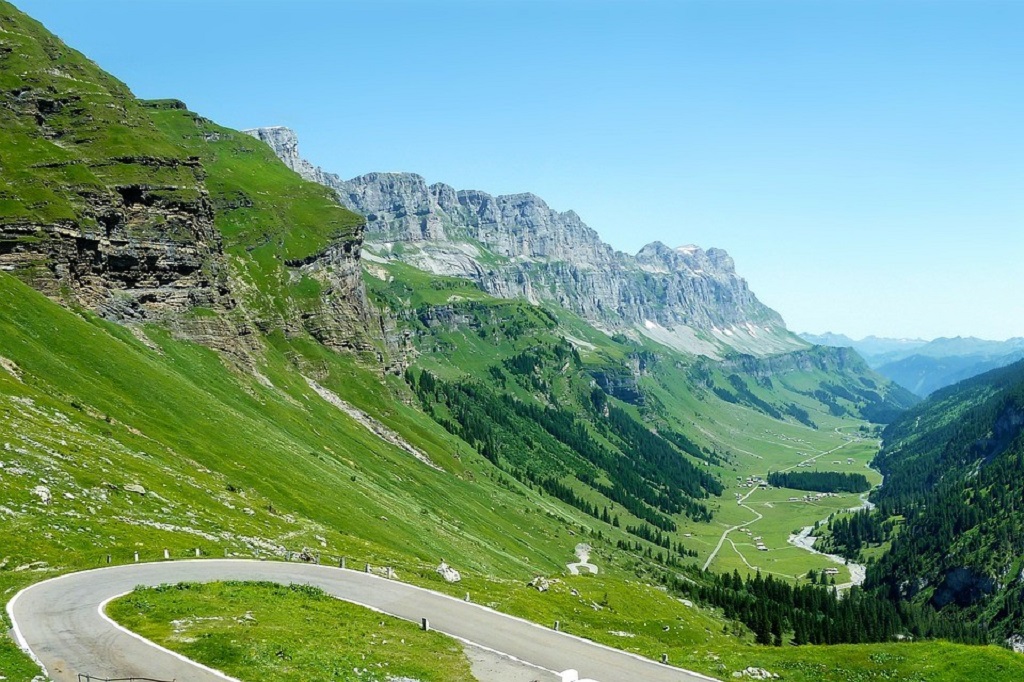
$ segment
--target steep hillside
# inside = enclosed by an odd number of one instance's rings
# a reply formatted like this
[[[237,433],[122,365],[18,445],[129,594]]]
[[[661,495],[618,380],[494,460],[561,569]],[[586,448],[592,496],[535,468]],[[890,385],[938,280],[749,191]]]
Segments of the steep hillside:
[[[734,351],[764,355],[806,347],[805,343],[786,329],[781,317],[754,297],[725,251],[687,246],[671,249],[657,242],[644,247],[635,257],[615,251],[573,211],[557,212],[532,193],[497,196],[474,190],[457,190],[440,182],[429,186],[421,176],[410,173],[371,173],[347,181],[310,165],[299,156],[294,132],[278,127],[246,131],[267,142],[288,165],[307,178],[332,188],[343,205],[367,217],[366,249],[371,260],[398,260],[431,273],[472,279],[496,296],[557,304],[600,326],[647,336],[679,350],[715,357]]]
[[[126,322],[160,321],[180,335],[229,352],[242,366],[254,362],[253,326],[265,332],[278,328],[292,334],[299,325],[322,337],[330,329],[346,331],[331,342],[347,346],[357,343],[368,316],[358,270],[362,219],[338,206],[327,191],[300,180],[278,164],[263,145],[190,114],[180,102],[140,103],[124,85],[46,32],[38,23],[6,6],[0,18],[0,126],[4,133],[0,156],[0,268],[61,301],[93,310],[107,319]],[[359,324],[341,324],[341,317]]]
[[[1024,466],[1024,363],[1017,363],[940,390],[885,429],[885,446],[875,461],[886,477],[885,486],[875,495],[883,516],[905,516],[904,526],[892,542],[892,547],[869,572],[869,583],[885,587],[896,597],[929,602],[939,609],[954,612],[1005,640],[1016,642],[1024,635],[1024,586],[1020,558],[1024,550],[1024,486],[1020,485]]]

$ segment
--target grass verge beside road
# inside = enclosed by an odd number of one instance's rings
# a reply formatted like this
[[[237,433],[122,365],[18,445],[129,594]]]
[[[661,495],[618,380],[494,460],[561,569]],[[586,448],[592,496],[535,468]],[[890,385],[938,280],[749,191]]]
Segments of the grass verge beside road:
[[[262,583],[226,582],[206,584],[181,584],[139,589],[110,603],[107,615],[148,639],[241,680],[273,679],[282,682],[305,682],[309,680],[383,680],[407,678],[428,682],[468,682],[475,679],[460,643],[443,634],[423,631],[412,623],[332,598],[316,587]]]

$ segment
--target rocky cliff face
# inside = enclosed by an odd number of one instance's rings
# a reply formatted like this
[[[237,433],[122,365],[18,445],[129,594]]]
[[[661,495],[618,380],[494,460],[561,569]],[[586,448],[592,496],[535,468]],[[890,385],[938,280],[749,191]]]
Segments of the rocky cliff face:
[[[296,172],[305,179],[325,185],[329,185],[332,181],[331,176],[299,156],[297,136],[290,128],[280,126],[252,129],[241,131],[268,144],[284,164]]]
[[[343,205],[367,217],[366,257],[371,260],[400,260],[431,273],[472,278],[485,290],[497,296],[556,303],[605,328],[638,332],[678,349],[716,357],[731,349],[762,355],[808,347],[806,343],[788,332],[780,316],[757,300],[725,251],[689,246],[671,249],[660,243],[649,244],[634,256],[615,251],[573,211],[558,212],[532,193],[497,196],[474,190],[457,190],[442,183],[428,185],[422,176],[409,173],[370,173],[347,181],[302,162],[293,133],[272,128],[247,131],[268,143],[296,171],[333,189]]]
[[[247,331],[232,320],[234,305],[228,286],[228,271],[201,163],[168,143],[153,126],[144,109],[127,88],[30,21],[12,12],[0,19],[0,74],[0,134],[4,137],[0,159],[0,270],[16,275],[52,297],[90,309],[111,321],[160,320],[180,333],[232,352],[242,352]],[[202,317],[191,313],[199,309],[216,314]]]
[[[195,178],[190,199],[166,196],[165,191],[175,189],[152,184],[115,185],[82,198],[82,212],[74,218],[52,222],[0,215],[0,269],[18,274],[52,297],[68,296],[75,304],[92,309],[112,320],[155,319],[183,313],[197,306],[222,311],[232,308],[219,233],[213,228],[212,207],[200,181],[201,169],[197,162],[160,159],[134,160],[155,167],[178,167]]]

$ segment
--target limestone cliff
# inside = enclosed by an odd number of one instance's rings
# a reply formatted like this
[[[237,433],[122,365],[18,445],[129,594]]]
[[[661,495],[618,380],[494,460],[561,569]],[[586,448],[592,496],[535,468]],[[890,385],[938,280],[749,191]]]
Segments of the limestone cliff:
[[[298,151],[298,138],[291,129],[281,126],[275,126],[241,131],[268,144],[284,164],[307,180],[326,185],[330,183],[328,174],[299,156]]]
[[[524,297],[532,302],[554,302],[605,328],[643,334],[678,349],[716,357],[733,350],[762,355],[804,348],[808,345],[787,330],[780,315],[761,303],[735,271],[734,263],[725,251],[687,246],[672,250],[659,242],[648,245],[634,256],[615,251],[573,211],[559,212],[549,207],[541,198],[529,193],[495,196],[476,190],[457,190],[442,183],[428,184],[421,176],[410,173],[371,173],[347,180],[313,167],[299,157],[295,133],[281,128],[259,128],[247,132],[267,142],[286,163],[304,177],[324,184],[335,191],[341,204],[367,217],[366,259],[400,260],[431,273],[471,278],[488,292],[501,297]]]

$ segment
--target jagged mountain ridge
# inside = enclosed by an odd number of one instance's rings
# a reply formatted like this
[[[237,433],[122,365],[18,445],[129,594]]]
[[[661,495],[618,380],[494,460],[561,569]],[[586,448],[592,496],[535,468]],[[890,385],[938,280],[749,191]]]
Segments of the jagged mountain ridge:
[[[655,241],[634,256],[615,251],[573,211],[559,212],[550,208],[541,198],[529,193],[495,196],[476,190],[457,190],[443,183],[428,184],[423,177],[412,173],[369,173],[347,181],[302,159],[294,132],[281,126],[244,131],[268,143],[287,165],[304,177],[332,188],[343,205],[367,217],[365,256],[368,260],[399,260],[432,273],[473,279],[492,295],[558,304],[609,330],[643,334],[675,349],[716,357],[733,350],[762,356],[806,347],[805,343],[787,330],[781,316],[760,302],[735,270],[732,258],[722,249],[687,246],[673,249]]]

